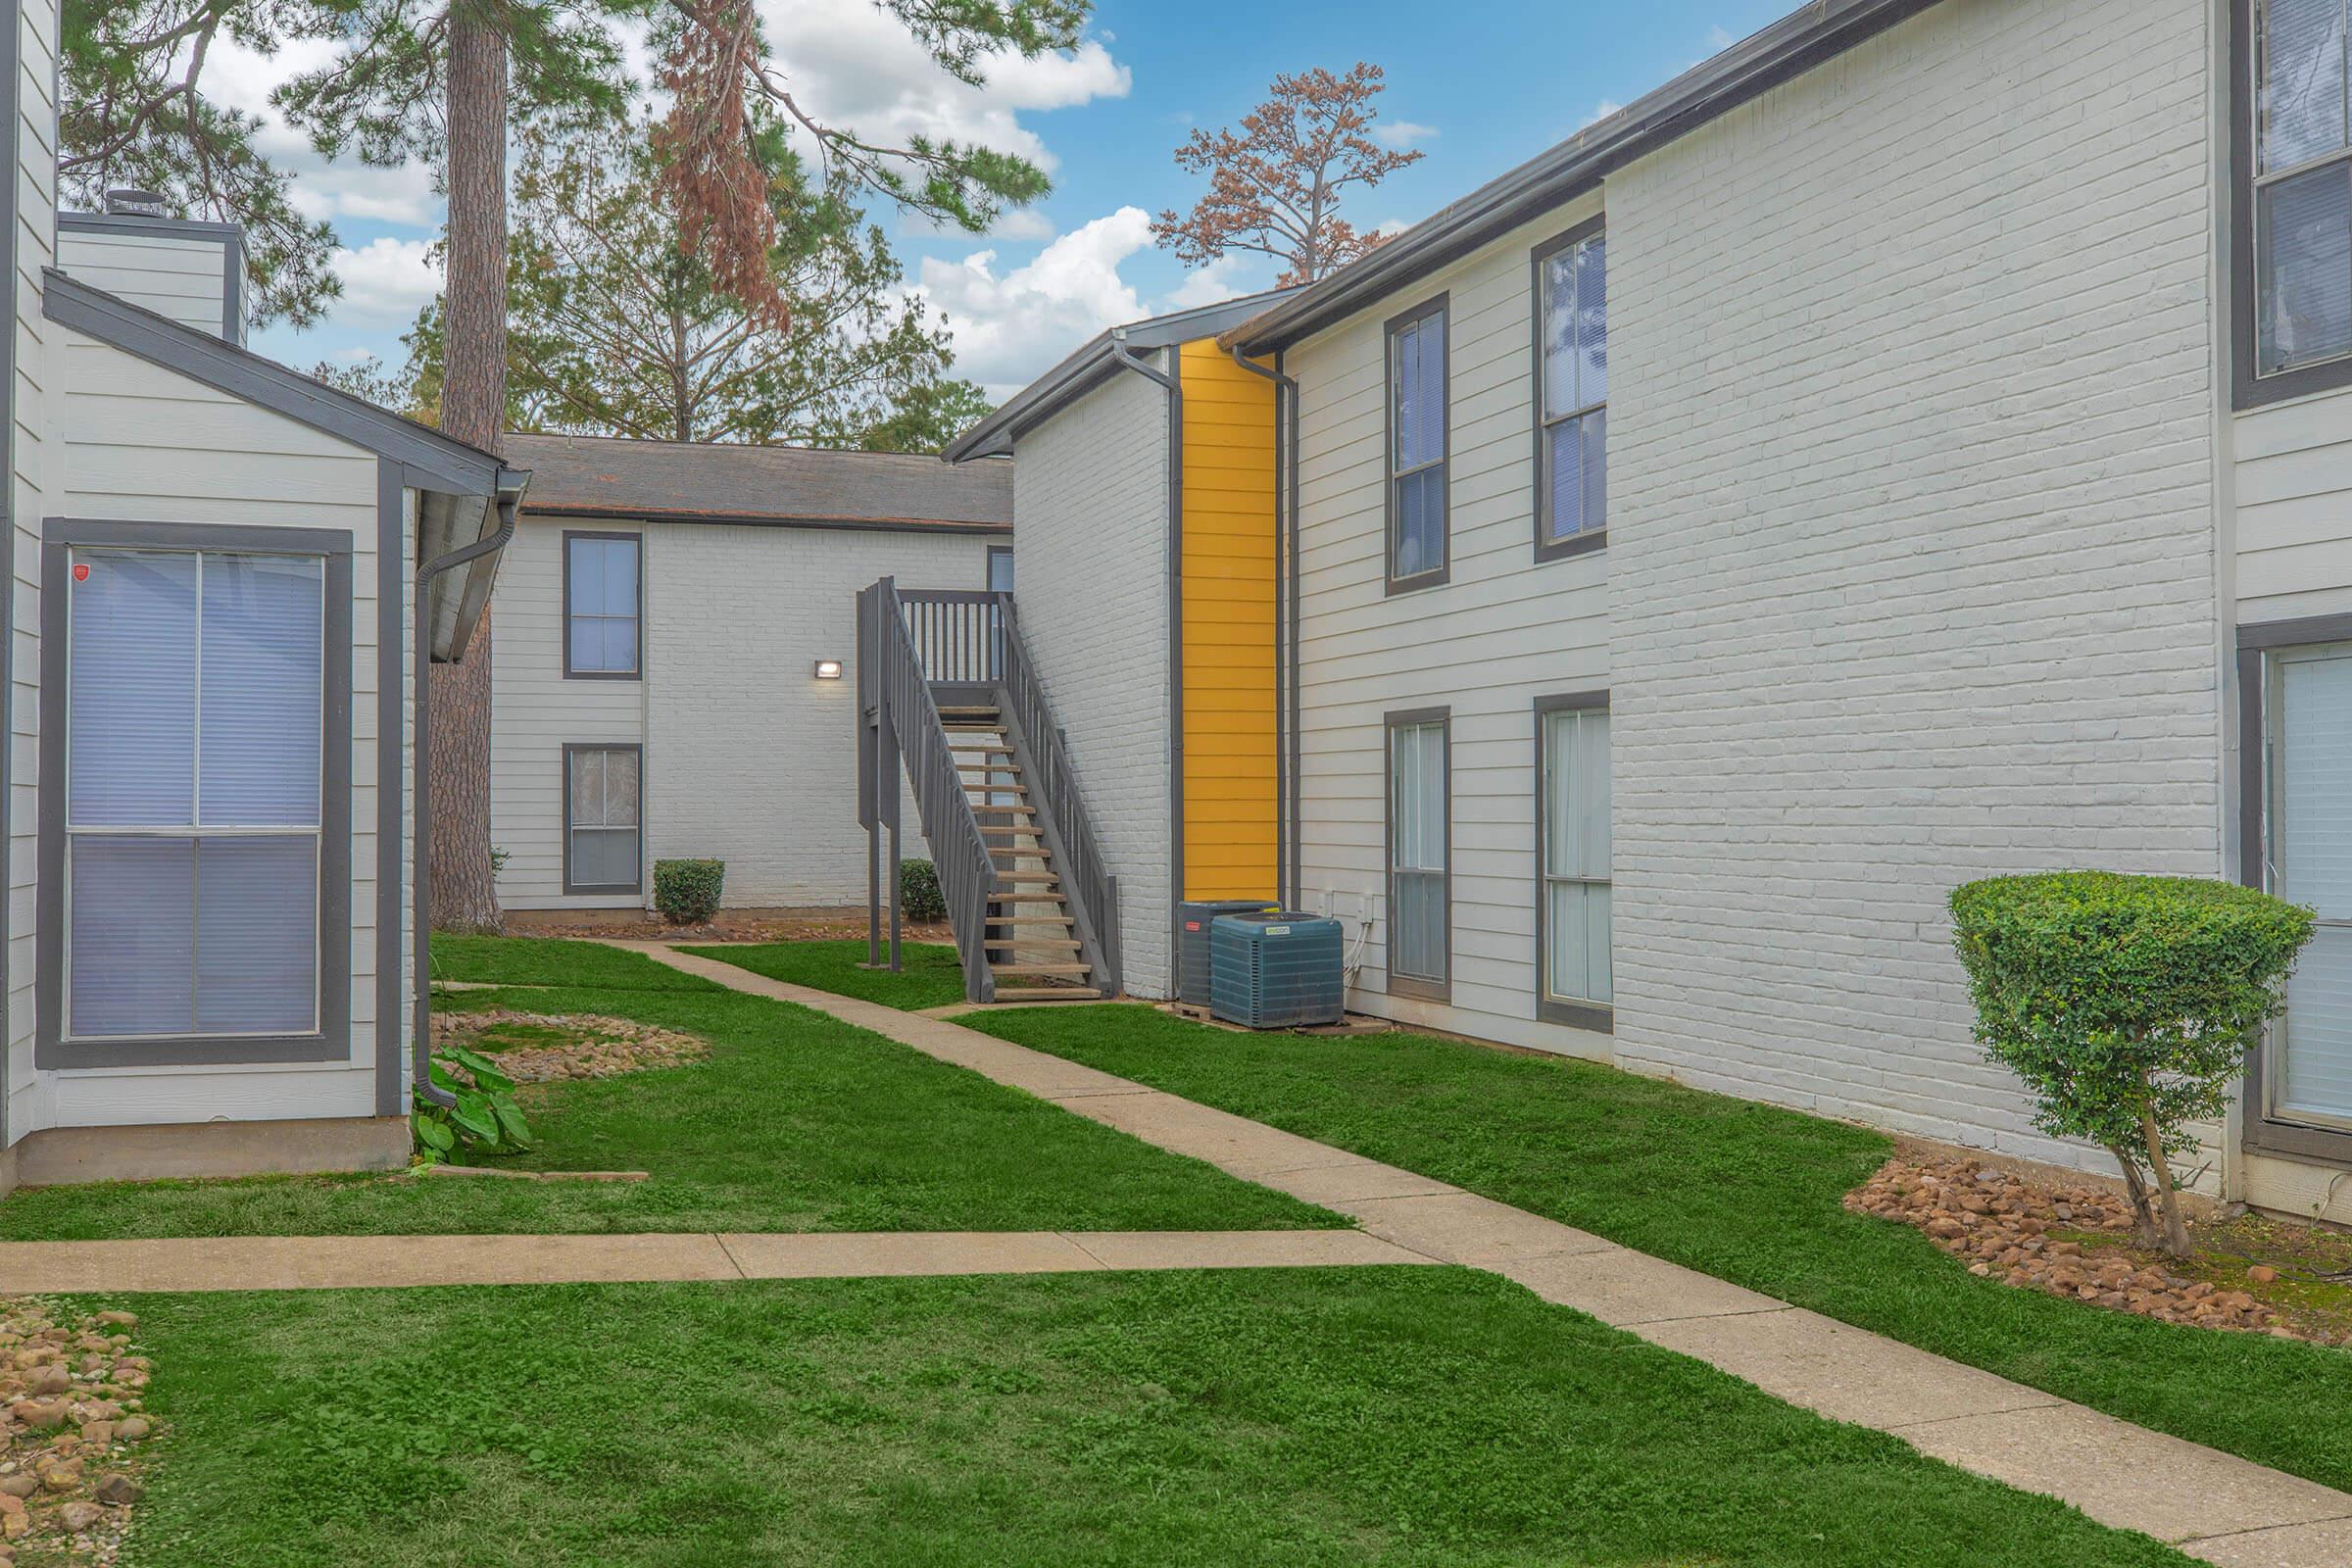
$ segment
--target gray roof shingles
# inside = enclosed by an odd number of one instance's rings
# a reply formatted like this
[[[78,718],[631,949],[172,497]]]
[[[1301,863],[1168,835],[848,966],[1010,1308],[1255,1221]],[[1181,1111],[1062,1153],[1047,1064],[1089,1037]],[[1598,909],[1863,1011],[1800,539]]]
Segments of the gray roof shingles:
[[[844,526],[1010,531],[1012,516],[1012,466],[1004,460],[952,466],[933,456],[872,453],[786,446],[676,442],[558,435],[510,434],[505,440],[506,462],[532,472],[525,514]]]

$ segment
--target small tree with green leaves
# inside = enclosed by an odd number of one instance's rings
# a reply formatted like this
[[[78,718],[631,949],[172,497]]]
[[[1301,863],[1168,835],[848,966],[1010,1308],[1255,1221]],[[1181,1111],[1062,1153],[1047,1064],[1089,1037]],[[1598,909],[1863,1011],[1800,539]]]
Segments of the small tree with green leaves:
[[[2118,1160],[2133,1205],[2136,1242],[2183,1257],[2191,1251],[2171,1161],[2195,1149],[2189,1125],[2221,1116],[2254,1032],[2280,1010],[2291,964],[2314,930],[2314,911],[2234,884],[2204,879],[2068,872],[1993,878],[1963,885],[1950,896],[1956,943],[1977,1011],[1976,1037],[1993,1059],[2017,1073],[2035,1097],[2034,1124],[2047,1133],[2096,1141]]]

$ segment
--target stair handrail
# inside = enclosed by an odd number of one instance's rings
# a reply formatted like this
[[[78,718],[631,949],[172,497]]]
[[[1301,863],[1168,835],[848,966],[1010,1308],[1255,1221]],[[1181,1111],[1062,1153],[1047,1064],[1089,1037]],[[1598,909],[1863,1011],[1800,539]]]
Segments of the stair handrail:
[[[965,970],[967,999],[978,1002],[994,1000],[994,977],[987,959],[987,928],[991,904],[1001,887],[995,862],[972,807],[893,579],[884,578],[875,585],[880,612],[873,616],[874,645],[868,662],[878,721],[888,719],[902,753]]]
[[[1009,743],[1017,748],[1030,802],[1054,838],[1060,878],[1081,942],[1104,996],[1116,996],[1122,988],[1118,884],[1085,805],[1059,725],[1054,722],[1034,659],[1023,636],[1012,593],[996,594],[999,620],[998,678]]]

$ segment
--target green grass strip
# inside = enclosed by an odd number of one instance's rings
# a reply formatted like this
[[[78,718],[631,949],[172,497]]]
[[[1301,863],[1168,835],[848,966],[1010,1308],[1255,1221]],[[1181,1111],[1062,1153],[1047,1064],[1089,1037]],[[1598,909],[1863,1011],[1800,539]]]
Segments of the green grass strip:
[[[981,1030],[1437,1178],[2118,1416],[2341,1489],[2352,1490],[2352,1353],[2307,1344],[2172,1325],[1980,1280],[1911,1228],[1845,1212],[1840,1200],[1890,1153],[1890,1140],[1875,1132],[1575,1060],[1521,1055],[1407,1033],[1349,1038],[1228,1033],[1133,1006],[994,1011],[963,1020]]]
[[[900,971],[862,968],[869,949],[863,940],[811,940],[759,944],[731,944],[684,948],[687,954],[727,962],[766,977],[914,1012],[965,1001],[962,973],[955,947],[941,944],[903,943]]]
[[[1366,1270],[135,1298],[167,1443],[122,1568],[230,1562],[242,1568],[686,1568],[692,1564],[1091,1565],[1618,1565],[1623,1568],[2186,1568],[2172,1549],[1925,1458],[1894,1438],[1819,1419],[1723,1375],[1466,1270]]]

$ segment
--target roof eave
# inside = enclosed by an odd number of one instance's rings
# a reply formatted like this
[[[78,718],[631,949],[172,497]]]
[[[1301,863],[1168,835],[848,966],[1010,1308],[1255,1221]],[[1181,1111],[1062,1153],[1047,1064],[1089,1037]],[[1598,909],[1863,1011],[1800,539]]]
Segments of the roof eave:
[[[1816,0],[1707,60],[1615,114],[1490,182],[1321,281],[1302,289],[1219,336],[1220,345],[1255,358],[1289,347],[1592,187],[1614,169],[1666,145],[1752,98],[1860,43],[1940,0]]]

